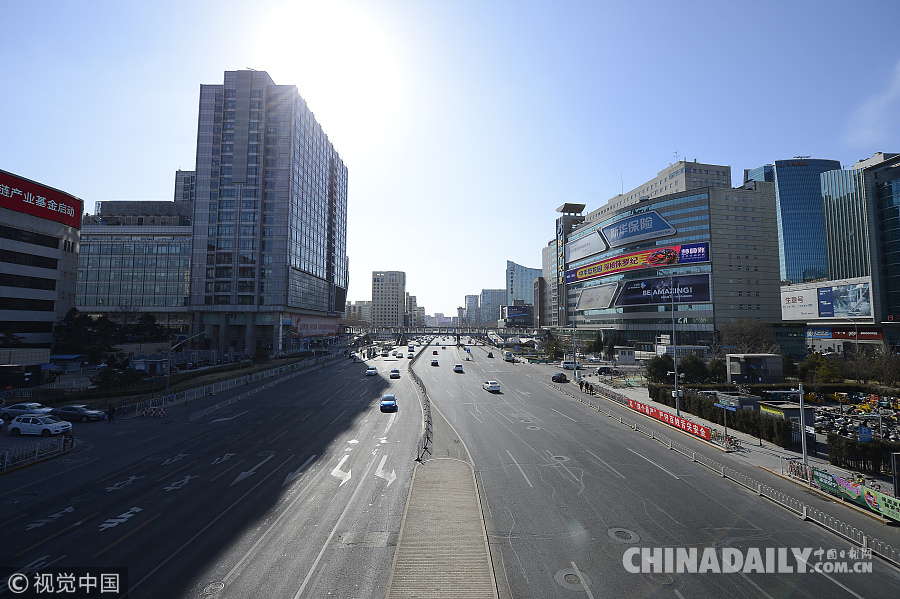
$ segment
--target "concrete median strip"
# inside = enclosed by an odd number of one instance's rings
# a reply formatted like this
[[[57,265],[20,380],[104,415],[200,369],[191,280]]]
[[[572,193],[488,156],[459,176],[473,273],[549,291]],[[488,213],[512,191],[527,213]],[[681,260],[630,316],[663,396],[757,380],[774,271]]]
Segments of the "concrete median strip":
[[[468,463],[457,459],[438,458],[417,465],[413,475],[386,597],[392,599],[429,597],[436,598],[498,599],[497,590],[490,558],[486,531],[473,469]]]

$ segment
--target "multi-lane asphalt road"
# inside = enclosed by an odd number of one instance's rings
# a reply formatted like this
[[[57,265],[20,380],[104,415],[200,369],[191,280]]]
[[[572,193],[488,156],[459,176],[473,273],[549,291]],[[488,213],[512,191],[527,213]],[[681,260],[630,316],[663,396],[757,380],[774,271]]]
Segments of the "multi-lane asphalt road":
[[[738,548],[743,554],[755,547],[765,556],[766,549],[813,548],[848,552],[851,545],[702,467],[646,437],[548,387],[552,368],[488,359],[482,349],[473,350],[474,361],[463,361],[465,354],[449,346],[436,367],[416,366],[436,410],[447,420],[471,454],[483,492],[489,540],[501,597],[702,597],[895,597],[900,586],[899,572],[876,560],[871,574],[783,573],[686,574],[630,573],[622,563],[627,550],[634,548],[706,548]],[[484,380],[499,380],[503,393],[491,394],[480,387]],[[697,450],[712,455],[716,450],[697,442]],[[451,372],[454,363],[464,363],[464,374]],[[859,515],[865,526],[878,529],[879,525]],[[759,479],[766,473],[756,469],[747,473]],[[795,494],[802,492],[788,483],[786,489]],[[832,504],[826,511],[842,510]],[[632,562],[641,566],[640,556]]]
[[[52,567],[127,567],[132,597],[373,597],[384,594],[422,427],[422,412],[407,373],[408,360],[377,360],[379,376],[364,376],[366,364],[343,360],[289,380],[191,423],[189,414],[206,406],[201,403],[169,411],[165,420],[123,420],[79,425],[79,449],[67,456],[2,476],[0,480],[0,565],[33,572]],[[384,392],[396,393],[401,407],[396,413],[380,413],[379,398]],[[391,367],[401,367],[404,376],[393,380],[387,378]]]
[[[190,414],[207,406],[203,402],[170,411],[166,418],[78,425],[77,452],[0,477],[0,565],[33,572],[52,567],[127,567],[132,598],[179,597],[303,597],[378,598],[386,592],[422,427],[422,413],[405,358],[379,358],[361,364],[345,360],[300,375],[191,423]],[[850,551],[851,545],[547,386],[552,367],[506,363],[475,347],[468,362],[462,349],[427,347],[415,365],[435,408],[435,455],[469,459],[476,469],[500,597],[771,597],[895,597],[900,574],[876,559],[871,573],[760,573],[704,574],[630,573],[622,561],[628,550],[647,548],[736,548],[743,552],[798,548]],[[805,494],[848,522],[872,528],[872,520]],[[396,393],[400,410],[394,414],[380,413],[377,400],[386,392]],[[797,488],[757,470],[748,474],[798,495]],[[480,387],[485,380],[499,380],[503,392],[493,395]],[[739,467],[739,458],[718,455],[719,460]],[[368,365],[376,365],[379,376],[363,376]],[[401,379],[387,378],[393,367],[401,368]],[[898,536],[896,530],[884,528],[880,537]],[[697,442],[697,450],[713,454],[714,449]],[[630,562],[640,569],[644,562],[640,554]],[[429,366],[435,350],[438,366]],[[445,531],[434,530],[436,543]]]

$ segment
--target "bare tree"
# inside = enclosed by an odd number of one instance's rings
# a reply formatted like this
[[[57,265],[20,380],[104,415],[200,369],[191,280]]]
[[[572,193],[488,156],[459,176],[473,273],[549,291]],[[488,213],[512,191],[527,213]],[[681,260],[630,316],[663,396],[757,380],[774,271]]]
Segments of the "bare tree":
[[[120,327],[125,328],[137,321],[137,317],[139,312],[138,307],[130,303],[120,304],[115,309],[114,320]]]
[[[727,346],[733,346],[741,353],[780,353],[780,349],[774,341],[773,329],[770,323],[759,320],[744,318],[739,318],[732,322],[726,323],[720,326],[719,331],[723,343]]]

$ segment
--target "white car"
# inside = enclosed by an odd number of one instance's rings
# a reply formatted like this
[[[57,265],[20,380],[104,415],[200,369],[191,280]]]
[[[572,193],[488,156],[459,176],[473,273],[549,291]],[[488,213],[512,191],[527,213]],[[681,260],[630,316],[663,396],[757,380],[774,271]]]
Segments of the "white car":
[[[28,434],[41,435],[46,437],[70,431],[72,428],[72,423],[62,421],[59,417],[48,414],[29,414],[16,417],[9,425],[9,431],[11,435],[16,436],[20,434]]]
[[[368,367],[365,373],[366,376],[370,376],[377,375],[377,368],[371,366],[369,367]]]
[[[490,392],[500,392],[500,384],[496,381],[487,381],[483,383],[483,389],[487,390]]]

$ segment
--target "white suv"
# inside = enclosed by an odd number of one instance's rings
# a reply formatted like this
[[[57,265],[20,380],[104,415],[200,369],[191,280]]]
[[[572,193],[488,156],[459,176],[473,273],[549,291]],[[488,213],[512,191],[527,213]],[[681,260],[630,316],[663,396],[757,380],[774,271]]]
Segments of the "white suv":
[[[21,434],[28,434],[41,435],[46,437],[70,431],[72,428],[72,423],[62,421],[59,417],[47,414],[29,414],[16,417],[10,422],[9,429],[10,434],[14,436]]]

